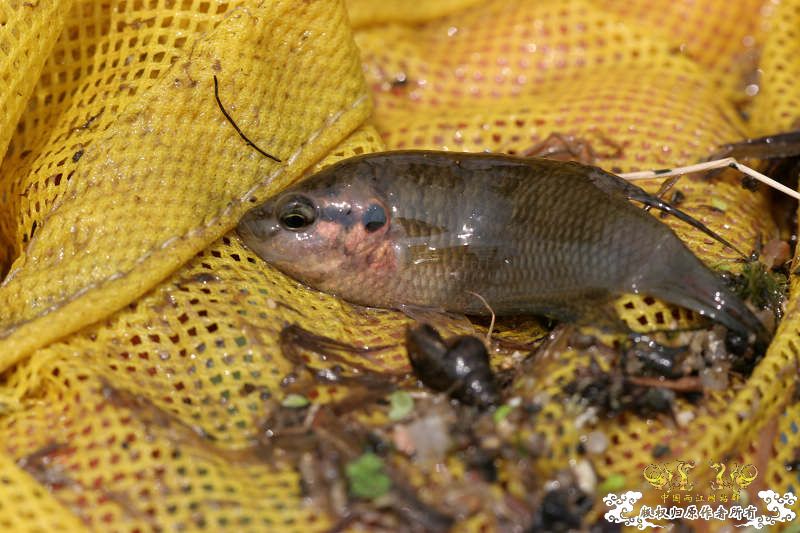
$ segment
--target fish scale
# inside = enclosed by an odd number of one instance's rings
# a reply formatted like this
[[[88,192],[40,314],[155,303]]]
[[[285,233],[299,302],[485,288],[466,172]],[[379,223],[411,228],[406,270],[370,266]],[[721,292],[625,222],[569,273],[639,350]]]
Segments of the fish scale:
[[[378,307],[423,306],[470,314],[487,314],[481,295],[497,315],[542,314],[569,321],[597,321],[609,316],[607,302],[626,292],[648,294],[697,311],[745,335],[753,333],[764,343],[769,335],[745,304],[683,244],[666,225],[629,201],[629,197],[654,206],[661,201],[615,175],[580,163],[500,155],[421,151],[403,151],[363,155],[338,162],[249,212],[240,223],[239,234],[256,253],[296,279],[355,303]],[[287,229],[281,218],[300,198],[306,204],[307,226]],[[385,211],[387,217],[367,231],[366,212]],[[664,205],[681,218],[713,235],[692,217]]]

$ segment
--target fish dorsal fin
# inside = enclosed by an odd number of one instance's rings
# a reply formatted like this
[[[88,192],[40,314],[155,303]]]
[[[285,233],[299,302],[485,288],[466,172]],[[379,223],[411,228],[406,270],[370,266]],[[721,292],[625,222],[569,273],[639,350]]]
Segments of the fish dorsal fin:
[[[722,145],[709,159],[717,159],[725,157],[744,158],[773,159],[795,157],[800,156],[800,129],[788,132],[760,137]]]
[[[589,179],[596,186],[608,194],[613,195],[621,195],[630,200],[635,201],[669,214],[699,230],[715,240],[728,247],[745,257],[744,253],[726,239],[695,218],[665,201],[647,192],[641,188],[622,178],[595,167],[588,175]]]

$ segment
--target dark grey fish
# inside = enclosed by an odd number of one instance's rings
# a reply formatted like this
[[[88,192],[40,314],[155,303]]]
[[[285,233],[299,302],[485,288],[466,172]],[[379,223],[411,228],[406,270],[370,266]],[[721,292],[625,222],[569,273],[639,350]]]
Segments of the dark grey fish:
[[[764,344],[769,336],[761,323],[720,278],[708,269],[667,226],[630,202],[628,198],[667,210],[700,228],[702,224],[619,177],[595,167],[574,163],[499,155],[419,151],[372,153],[344,160],[312,176],[244,215],[238,231],[250,249],[279,269],[310,286],[358,304],[379,307],[425,306],[470,314],[487,314],[486,306],[475,294],[483,296],[497,315],[540,314],[567,321],[611,321],[608,302],[622,293],[647,294],[701,313],[746,336],[752,333]]]

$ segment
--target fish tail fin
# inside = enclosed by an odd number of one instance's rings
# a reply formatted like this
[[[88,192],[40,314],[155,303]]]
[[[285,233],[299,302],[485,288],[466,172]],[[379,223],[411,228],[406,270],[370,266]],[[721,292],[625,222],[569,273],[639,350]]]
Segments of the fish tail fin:
[[[664,300],[693,310],[722,324],[746,338],[751,334],[755,334],[755,347],[765,349],[770,340],[770,335],[764,325],[738,296],[726,287],[722,279],[700,263],[700,268],[673,269],[669,284],[657,284],[648,290],[651,294]]]

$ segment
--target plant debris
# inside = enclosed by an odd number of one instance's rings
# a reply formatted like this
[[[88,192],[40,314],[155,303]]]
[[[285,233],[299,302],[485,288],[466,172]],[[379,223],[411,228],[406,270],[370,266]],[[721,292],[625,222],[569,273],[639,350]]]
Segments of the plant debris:
[[[347,463],[345,470],[348,480],[350,489],[353,495],[360,498],[373,500],[381,497],[388,493],[391,487],[391,481],[384,471],[384,464],[383,460],[373,453],[367,452],[356,459]]]
[[[788,287],[788,278],[784,272],[770,270],[766,264],[759,261],[750,261],[744,265],[741,274],[730,276],[730,284],[734,291],[744,299],[751,302],[756,308],[771,311],[777,320],[783,317],[784,310],[784,304],[786,300]],[[773,263],[775,259],[771,258],[768,262]]]
[[[395,391],[389,396],[390,406],[390,410],[388,414],[390,420],[395,421],[401,420],[408,416],[414,409],[414,400],[408,392],[404,391]]]

